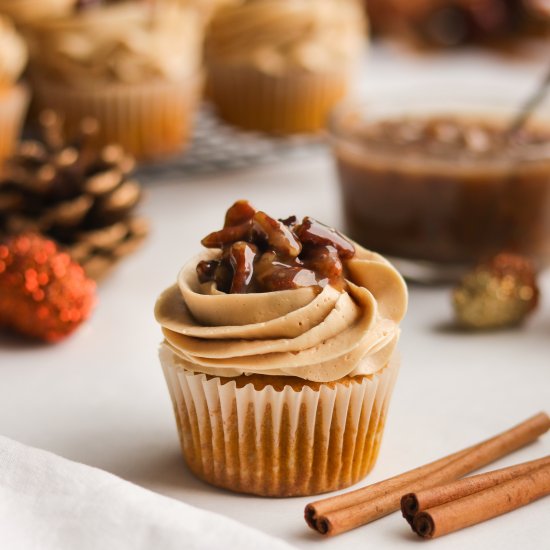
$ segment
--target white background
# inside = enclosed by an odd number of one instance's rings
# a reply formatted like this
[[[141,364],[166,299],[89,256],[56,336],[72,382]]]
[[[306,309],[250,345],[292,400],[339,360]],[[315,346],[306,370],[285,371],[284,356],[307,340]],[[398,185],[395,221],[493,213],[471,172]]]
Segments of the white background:
[[[0,341],[0,434],[100,468],[156,491],[229,516],[283,538],[302,548],[409,548],[418,543],[398,513],[331,540],[323,540],[307,528],[301,516],[309,498],[265,499],[231,494],[206,485],[190,476],[181,459],[171,405],[156,355],[161,336],[151,313],[158,292],[172,283],[182,263],[199,249],[199,238],[220,225],[226,208],[237,198],[246,198],[276,216],[309,215],[341,227],[340,205],[336,180],[328,152],[317,152],[308,159],[235,172],[214,177],[151,182],[143,209],[153,222],[153,232],[144,249],[125,261],[100,288],[98,308],[90,321],[68,341],[56,346],[30,345],[4,336]],[[453,331],[449,288],[411,287],[410,311],[403,325],[402,350],[403,366],[393,399],[379,461],[368,482],[376,481],[419,465],[490,436],[543,409],[550,412],[550,277],[543,280],[544,299],[537,314],[522,329],[486,334],[466,334]],[[541,64],[462,54],[454,59],[404,57],[397,64],[390,59],[393,52],[378,50],[371,60],[362,90],[394,82],[405,89],[409,82],[425,78],[459,80],[466,87],[483,79],[526,92],[541,73]],[[550,547],[550,502],[547,498],[509,515],[426,544],[435,549],[546,549]],[[535,444],[497,463],[502,466],[550,454],[550,434]]]

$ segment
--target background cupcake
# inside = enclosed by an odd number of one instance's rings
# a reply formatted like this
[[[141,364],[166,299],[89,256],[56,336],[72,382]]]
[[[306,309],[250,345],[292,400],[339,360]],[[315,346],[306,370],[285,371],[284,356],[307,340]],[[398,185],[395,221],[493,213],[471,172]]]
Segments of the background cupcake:
[[[68,135],[74,134],[83,116],[96,117],[100,123],[102,144],[118,142],[139,159],[157,158],[178,151],[189,137],[195,105],[200,88],[200,62],[201,32],[194,10],[186,10],[174,2],[150,3],[124,2],[79,10],[66,17],[34,23],[31,33],[31,73],[39,107],[52,109],[64,114]]]
[[[177,284],[163,292],[154,311],[166,337],[159,354],[172,399],[183,453],[192,472],[211,483],[231,490],[269,496],[287,496],[313,494],[339,489],[355,483],[370,471],[377,457],[389,402],[398,369],[393,355],[399,336],[399,322],[406,311],[407,291],[401,276],[380,256],[352,244],[335,231],[310,219],[278,221],[240,201],[229,210],[224,230],[211,234],[202,241],[204,245],[224,247],[207,251],[188,263],[180,272]]]
[[[365,40],[365,23],[360,6],[355,0],[253,0],[222,8],[215,15],[207,31],[206,46],[206,58],[208,74],[208,94],[221,117],[234,124],[250,129],[282,134],[319,131],[324,125],[330,108],[348,92],[352,72]]]
[[[23,41],[8,18],[0,16],[0,166],[13,150],[20,131],[28,104],[29,96],[27,88],[17,82],[27,62],[27,50]]]

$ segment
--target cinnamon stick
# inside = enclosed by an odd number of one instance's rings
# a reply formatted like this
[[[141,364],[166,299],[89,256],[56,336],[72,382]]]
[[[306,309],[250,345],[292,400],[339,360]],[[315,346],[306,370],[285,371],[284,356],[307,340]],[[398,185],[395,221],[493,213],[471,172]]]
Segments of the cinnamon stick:
[[[459,478],[496,460],[528,444],[550,429],[550,419],[546,413],[539,413],[520,424],[490,439],[426,465],[389,479],[345,494],[321,500],[307,505],[305,511],[305,518],[308,525],[323,535],[331,536],[350,530],[385,516],[399,509],[401,498],[403,494],[430,488]]]
[[[424,538],[435,538],[504,514],[550,494],[550,463],[527,473],[476,493],[429,509],[416,515],[413,521],[413,530],[420,536]]]
[[[313,529],[318,531],[322,534],[328,534],[323,529],[322,518],[330,513],[342,508],[346,508],[360,505],[367,500],[373,500],[384,496],[388,494],[393,490],[397,490],[406,485],[413,483],[422,477],[432,474],[446,464],[455,459],[462,457],[472,450],[475,447],[471,447],[447,456],[430,463],[385,480],[357,490],[349,492],[339,496],[326,498],[307,505],[305,509],[305,519],[307,524]]]
[[[401,498],[401,510],[404,518],[412,525],[414,517],[421,512],[484,490],[537,469],[543,466],[550,465],[550,455],[542,458],[501,469],[464,478],[460,480],[414,493],[408,493]]]

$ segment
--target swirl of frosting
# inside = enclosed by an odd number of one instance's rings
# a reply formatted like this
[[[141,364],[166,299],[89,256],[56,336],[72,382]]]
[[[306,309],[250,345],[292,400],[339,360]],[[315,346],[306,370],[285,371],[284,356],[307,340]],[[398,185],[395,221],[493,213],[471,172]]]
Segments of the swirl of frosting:
[[[207,60],[214,62],[220,59],[226,62],[249,64],[264,72],[277,75],[289,70],[298,69],[315,72],[338,69],[355,61],[360,53],[365,40],[365,18],[356,0],[299,0],[254,0],[221,8],[214,17],[207,31],[206,48]]]
[[[76,0],[0,0],[0,13],[4,13],[14,20],[19,25],[45,18],[62,16],[72,11]]]
[[[27,59],[27,50],[24,42],[22,38],[16,31],[10,20],[4,17],[0,16],[0,88],[4,88],[12,86],[17,80],[21,74],[25,66]]]
[[[126,2],[80,11],[68,17],[34,23],[30,31],[32,42],[31,53],[36,70],[76,87],[85,87],[98,82],[144,83],[154,79],[178,81],[196,72],[199,68],[201,44],[200,25],[195,10],[186,9],[172,2],[156,6],[143,3],[132,3]]]
[[[158,298],[154,315],[162,328],[165,340],[163,345],[173,352],[176,362],[187,370],[215,376],[236,377],[242,374],[255,374],[293,376],[316,382],[334,381],[348,375],[353,376],[374,374],[388,363],[399,338],[399,324],[407,309],[407,290],[403,279],[391,264],[381,256],[356,245],[356,255],[345,263],[349,275],[345,291],[339,291],[328,285],[318,294],[310,287],[275,292],[242,294],[227,294],[219,292],[212,283],[199,284],[195,269],[198,260],[211,260],[220,254],[218,250],[208,250],[185,265],[179,274],[177,284],[169,288]]]

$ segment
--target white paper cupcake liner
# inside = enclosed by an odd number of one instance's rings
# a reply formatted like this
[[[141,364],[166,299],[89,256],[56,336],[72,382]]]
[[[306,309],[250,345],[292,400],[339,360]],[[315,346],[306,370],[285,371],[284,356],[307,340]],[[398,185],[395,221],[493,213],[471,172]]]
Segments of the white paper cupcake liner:
[[[376,375],[332,383],[305,383],[298,390],[288,385],[283,388],[262,384],[262,389],[257,389],[243,377],[233,380],[191,373],[178,366],[173,353],[163,345],[159,354],[174,408],[183,454],[191,470],[199,477],[212,484],[236,491],[267,496],[290,496],[315,494],[344,488],[362,479],[373,467],[377,457],[390,398],[398,371],[398,361],[394,360]]]
[[[251,130],[256,130],[274,134],[316,133],[323,129],[326,125],[328,114],[332,109],[349,91],[352,70],[346,68],[322,73],[295,72],[287,75],[277,76],[266,74],[254,68],[212,63],[208,65],[207,94],[221,118],[232,124]]]

